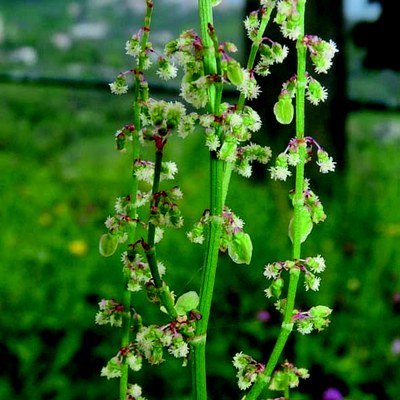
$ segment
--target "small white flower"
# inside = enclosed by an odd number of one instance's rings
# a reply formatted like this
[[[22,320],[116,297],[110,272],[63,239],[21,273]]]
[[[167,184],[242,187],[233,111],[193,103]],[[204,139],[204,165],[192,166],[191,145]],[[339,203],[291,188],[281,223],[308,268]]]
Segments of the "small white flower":
[[[141,51],[141,47],[139,42],[136,38],[135,41],[132,37],[132,40],[128,40],[125,45],[126,54],[134,57],[138,57],[139,56]]]
[[[306,323],[297,324],[297,331],[303,335],[311,333],[313,329],[313,327],[312,323],[310,323],[306,322]]]
[[[321,255],[317,255],[316,257],[312,257],[308,258],[305,260],[307,264],[312,271],[316,273],[320,273],[324,271],[326,267],[325,260]]]
[[[276,63],[282,63],[285,58],[287,57],[289,50],[289,48],[285,45],[279,47],[279,52],[274,52],[275,58],[276,59],[274,59]]]
[[[214,124],[215,119],[214,115],[210,114],[202,114],[199,119],[200,125],[204,127],[205,128],[210,128],[212,124],[213,122]]]
[[[261,127],[261,119],[259,115],[255,110],[248,106],[246,106],[244,110],[243,120],[248,129],[252,132],[257,132]]]
[[[120,95],[124,94],[128,92],[128,85],[120,85],[115,82],[109,84],[110,89],[113,94]]]
[[[252,166],[248,163],[241,163],[237,168],[236,166],[236,171],[242,176],[246,178],[249,178],[252,174]]]
[[[182,340],[177,340],[168,348],[168,352],[177,358],[181,358],[186,357],[189,353],[189,347],[187,343]]]
[[[336,44],[333,40],[328,41],[330,42],[325,42],[324,52],[324,56],[330,59],[334,57],[335,53],[339,51]]]
[[[136,399],[139,398],[142,394],[142,389],[139,385],[135,384],[133,384],[128,386],[128,390],[127,394],[131,396]]]
[[[288,155],[287,153],[287,158],[288,164],[292,166],[296,166],[299,163],[300,159],[299,153],[296,151],[289,151]]]
[[[162,68],[160,67],[156,72],[156,74],[163,80],[167,80],[176,78],[177,74],[177,68],[174,64],[170,63],[168,63],[163,67]]]
[[[218,137],[218,136],[213,133],[209,132],[211,133],[206,133],[206,145],[210,151],[216,151],[220,146],[220,141]]]
[[[156,225],[155,232],[155,243],[159,243],[162,239],[164,234],[164,230],[161,227],[157,226]]]
[[[263,275],[268,279],[273,279],[277,278],[278,274],[278,270],[276,270],[275,266],[274,268],[274,264],[270,264],[270,263],[265,266]]]
[[[273,296],[271,288],[269,287],[270,288],[266,288],[264,291],[265,294],[267,298],[272,298]]]
[[[275,180],[279,180],[286,181],[287,177],[291,176],[291,172],[289,171],[287,167],[284,167],[279,166],[275,167],[270,167],[269,169],[271,176],[272,179]]]
[[[193,235],[195,234],[191,231],[190,231],[186,233],[189,240],[193,243],[198,244],[202,244],[204,242],[205,238],[203,234],[197,235]]]
[[[176,163],[171,161],[167,161],[162,163],[161,177],[161,181],[162,180],[174,179],[175,174],[179,171],[178,170]]]
[[[259,28],[260,22],[256,14],[252,13],[253,14],[248,15],[243,22],[245,27],[246,31],[250,31],[255,30]]]
[[[142,358],[135,355],[131,353],[129,353],[126,358],[127,363],[132,371],[139,371],[142,367]]]
[[[322,173],[326,173],[335,171],[336,163],[337,162],[334,162],[332,157],[328,157],[327,159],[317,161],[317,164],[320,168],[320,172]]]

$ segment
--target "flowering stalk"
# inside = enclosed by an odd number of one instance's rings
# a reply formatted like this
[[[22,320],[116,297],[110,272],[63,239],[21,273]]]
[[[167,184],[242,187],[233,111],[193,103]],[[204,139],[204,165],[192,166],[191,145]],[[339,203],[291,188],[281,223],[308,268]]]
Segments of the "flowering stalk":
[[[170,317],[174,320],[177,316],[177,313],[175,309],[172,297],[167,286],[163,282],[161,278],[157,261],[155,247],[156,225],[150,221],[148,225],[148,238],[146,243],[142,243],[145,250],[147,260],[151,272],[155,287],[158,292],[161,303],[165,308]],[[160,198],[157,195],[159,188],[161,173],[163,153],[163,144],[156,146],[156,152],[154,170],[154,174],[152,190],[152,195],[154,202],[150,207],[158,208]]]
[[[271,14],[274,8],[271,6],[262,9],[262,15],[260,25],[257,31],[256,37],[252,42],[251,49],[250,47],[250,52],[247,64],[247,69],[252,70],[254,66],[255,62],[257,56],[264,33],[269,22]],[[245,96],[243,92],[241,92],[239,98],[237,105],[238,110],[242,110],[245,103]]]
[[[202,319],[197,322],[195,338],[191,341],[193,352],[192,358],[193,392],[195,400],[207,400],[206,376],[206,359],[205,355],[206,345],[206,338],[215,281],[222,228],[221,216],[223,211],[223,178],[225,162],[219,159],[213,150],[210,154],[210,223],[206,246],[200,295],[199,311]],[[204,48],[203,63],[205,75],[221,76],[220,57],[216,50],[217,40],[213,25],[212,0],[198,0],[201,34]],[[208,109],[209,113],[216,116],[220,116],[220,106],[222,91],[222,82],[216,82],[210,86],[208,94]],[[218,126],[216,132],[217,137],[222,136]]]
[[[318,290],[320,280],[316,275],[324,270],[325,262],[321,256],[301,258],[301,244],[311,231],[312,225],[325,219],[322,205],[304,177],[304,168],[313,147],[317,149],[318,165],[323,173],[333,171],[335,163],[315,140],[304,132],[304,97],[315,105],[326,99],[326,90],[305,71],[307,49],[318,73],[327,71],[336,50],[332,42],[326,43],[316,36],[304,35],[304,18],[305,0],[260,0],[260,8],[248,16],[244,23],[249,37],[253,42],[246,70],[229,54],[237,50],[233,43],[219,42],[214,28],[212,8],[216,0],[198,0],[201,36],[192,30],[185,31],[176,39],[166,44],[163,55],[158,56],[148,40],[153,6],[152,0],[146,0],[147,8],[144,25],[126,44],[126,53],[136,58],[136,68],[119,74],[110,86],[113,94],[127,93],[126,75],[134,75],[134,124],[126,126],[116,134],[117,148],[122,151],[127,140],[132,141],[133,179],[131,195],[117,199],[114,217],[107,217],[106,224],[109,232],[100,239],[100,253],[107,256],[114,253],[119,243],[129,242],[128,249],[121,254],[126,285],[122,303],[112,300],[101,300],[96,323],[122,327],[122,347],[101,371],[108,378],[120,377],[120,400],[132,399],[143,400],[140,385],[128,385],[128,367],[134,371],[140,370],[143,359],[154,365],[164,362],[163,350],[187,363],[190,355],[193,379],[193,399],[207,400],[205,348],[219,254],[226,251],[235,264],[250,264],[253,246],[250,237],[243,229],[244,222],[225,204],[233,169],[246,178],[251,175],[253,160],[266,164],[271,157],[271,149],[250,142],[253,133],[261,128],[261,118],[251,107],[244,105],[245,99],[254,99],[261,93],[255,75],[267,76],[271,65],[283,62],[289,48],[263,36],[273,8],[277,7],[276,23],[280,24],[284,36],[297,41],[297,74],[284,85],[274,112],[279,122],[289,124],[295,115],[291,99],[296,96],[296,137],[291,140],[284,152],[278,155],[275,167],[270,168],[272,178],[284,180],[291,175],[288,166],[296,166],[295,188],[291,197],[295,212],[288,231],[293,244],[291,261],[268,263],[263,274],[274,281],[265,292],[268,297],[277,296],[276,306],[283,315],[282,327],[268,363],[264,365],[241,353],[234,357],[240,389],[246,389],[255,383],[246,398],[256,400],[268,383],[271,390],[281,390],[289,398],[289,387],[297,386],[299,378],[307,378],[308,372],[288,362],[283,363],[283,369],[276,371],[276,366],[294,326],[303,334],[322,329],[330,322],[325,318],[332,312],[328,307],[318,306],[306,311],[294,310],[298,282],[302,272],[306,289]],[[156,257],[156,245],[163,235],[164,227],[179,228],[184,224],[176,200],[183,198],[178,186],[164,190],[159,189],[161,180],[172,179],[177,171],[176,163],[163,161],[164,146],[174,131],[182,138],[193,132],[197,121],[204,129],[206,144],[210,151],[210,206],[187,235],[191,242],[201,244],[206,239],[200,295],[193,291],[182,294],[177,300],[162,278],[166,268]],[[165,80],[177,77],[176,61],[183,69],[181,97],[196,108],[207,107],[205,113],[187,112],[183,103],[151,99],[143,72],[151,65],[150,56],[157,55],[159,67],[156,75]],[[149,300],[157,305],[170,318],[167,324],[145,326],[139,314],[132,309],[130,292],[145,290]],[[235,85],[241,94],[236,105],[222,103],[223,83]],[[155,145],[155,161],[140,160],[140,147],[145,143]],[[284,283],[281,272],[290,273],[286,299],[279,299]],[[137,208],[149,203],[149,216],[145,221]],[[147,238],[135,239],[138,224],[147,231]],[[139,181],[152,185],[150,191],[139,191]],[[259,59],[254,67],[258,51]]]
[[[151,19],[153,8],[153,4],[151,0],[147,0],[146,14],[144,21],[144,33],[141,39],[140,48],[141,46],[141,53],[139,56],[139,63],[138,68],[134,75],[133,117],[134,125],[135,128],[132,134],[132,159],[136,160],[140,158],[140,150],[139,133],[141,126],[140,116],[141,108],[141,100],[143,89],[141,78],[143,73],[145,60],[143,55],[146,48],[150,29]],[[131,309],[131,293],[128,289],[130,274],[128,270],[124,270],[124,288],[122,300],[125,311],[122,324],[122,331],[121,348],[127,348],[131,339],[131,314],[129,310]],[[129,367],[125,358],[123,358],[121,367],[120,388],[120,400],[126,400],[128,391]],[[136,196],[138,189],[138,180],[134,174],[132,174],[131,195],[131,201],[135,202]],[[136,230],[136,225],[131,225],[129,242],[134,242]],[[137,219],[137,211],[136,207],[132,207],[132,213],[131,218]]]
[[[302,42],[304,34],[305,0],[298,0],[297,5],[300,32],[297,41],[297,74],[296,97],[296,138],[299,143],[298,149],[299,159],[296,167],[295,190],[293,198],[294,213],[293,222],[292,256],[294,260],[301,259],[301,248],[303,227],[301,214],[304,206],[303,192],[304,186],[304,168],[306,160],[306,145],[304,141],[305,115],[306,57],[306,48]],[[270,382],[273,371],[274,371],[288,339],[293,329],[294,324],[292,320],[298,283],[300,275],[300,269],[296,268],[291,268],[287,298],[282,326],[278,337],[267,364],[263,372],[258,375],[256,381],[249,392],[245,397],[246,400],[254,400],[258,398],[263,390]]]

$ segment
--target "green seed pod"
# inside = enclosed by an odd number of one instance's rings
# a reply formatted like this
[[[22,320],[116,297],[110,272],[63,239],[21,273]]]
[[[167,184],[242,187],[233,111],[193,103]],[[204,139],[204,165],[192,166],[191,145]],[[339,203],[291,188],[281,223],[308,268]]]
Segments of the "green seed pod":
[[[278,101],[274,106],[273,110],[276,118],[279,123],[284,124],[290,124],[293,118],[294,114],[294,109],[290,95],[283,95],[281,96],[280,96]]]
[[[117,248],[118,244],[118,239],[116,235],[113,235],[109,233],[106,233],[101,236],[99,243],[99,251],[102,256],[107,257],[112,256],[115,252]]]
[[[240,264],[250,264],[251,260],[253,247],[250,236],[246,233],[242,232],[239,232],[232,235],[232,240],[228,244],[228,253],[230,257],[235,263]]]
[[[243,70],[242,70],[239,62],[233,59],[230,59],[227,64],[227,76],[230,82],[236,86],[240,86],[243,82],[244,79]]]
[[[299,217],[301,226],[300,239],[301,243],[303,243],[307,238],[311,232],[313,227],[313,222],[311,217],[310,212],[306,207],[303,207],[300,212],[300,216]],[[293,242],[294,234],[294,219],[293,217],[290,221],[289,225],[288,234],[291,241]]]
[[[124,150],[125,149],[126,137],[125,133],[124,133],[121,131],[117,133],[115,137],[117,150],[120,151]]]
[[[236,157],[235,158],[237,148],[236,139],[232,138],[226,138],[224,142],[220,149],[219,153],[219,157],[221,160],[228,161],[234,161]]]
[[[190,292],[185,293],[178,298],[175,305],[175,309],[178,315],[185,315],[189,312],[196,309],[199,304],[199,298],[198,294],[194,291],[190,291]]]
[[[274,297],[279,298],[281,294],[282,290],[284,286],[284,281],[283,279],[279,277],[270,285],[271,292]]]
[[[312,307],[309,311],[310,315],[313,318],[325,318],[329,316],[332,312],[332,308],[331,310],[329,307],[321,305],[320,305]]]

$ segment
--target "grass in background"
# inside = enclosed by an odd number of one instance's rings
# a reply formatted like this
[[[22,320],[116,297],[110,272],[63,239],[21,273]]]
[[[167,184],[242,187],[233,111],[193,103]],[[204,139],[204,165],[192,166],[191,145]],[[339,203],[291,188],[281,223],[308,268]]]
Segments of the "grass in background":
[[[128,160],[113,149],[113,135],[123,121],[130,122],[129,101],[101,92],[2,84],[0,103],[0,185],[2,230],[0,236],[0,350],[5,360],[0,367],[0,398],[29,398],[33,400],[110,399],[115,392],[113,384],[99,377],[100,368],[113,353],[119,340],[112,330],[98,329],[93,323],[100,298],[117,296],[121,278],[119,257],[104,259],[98,255],[98,239],[104,231],[103,222],[116,196],[127,194],[130,181]],[[348,161],[344,172],[328,176],[330,189],[320,194],[328,216],[326,223],[316,227],[307,244],[307,253],[324,254],[328,267],[319,293],[309,293],[298,300],[304,309],[312,303],[323,303],[334,308],[331,328],[305,341],[296,334],[291,347],[299,365],[312,368],[313,382],[322,382],[318,388],[302,385],[298,399],[318,399],[327,386],[337,386],[351,399],[398,399],[400,395],[396,373],[400,365],[400,357],[396,345],[400,339],[400,292],[399,273],[400,245],[399,170],[400,117],[387,113],[357,112],[348,117]],[[287,194],[292,185],[268,181],[264,183],[235,177],[227,204],[244,219],[254,244],[253,263],[249,266],[233,265],[222,256],[209,334],[210,390],[213,399],[240,398],[233,384],[234,370],[229,361],[238,348],[261,360],[275,335],[277,317],[273,307],[263,295],[266,282],[261,278],[264,264],[276,259],[286,259],[291,250],[286,235],[290,212]],[[169,149],[180,168],[179,181],[185,196],[182,206],[186,231],[207,206],[207,197],[202,189],[208,180],[208,160],[202,137],[199,133],[184,141],[178,140]],[[183,230],[170,233],[160,246],[159,254],[165,254],[166,267],[180,271],[170,285],[183,291],[197,288],[202,262],[201,247],[189,244]],[[182,399],[188,397],[190,370],[182,370],[178,362],[155,369],[145,388],[147,398]],[[262,322],[258,317],[261,311],[268,311],[271,319]],[[183,373],[182,380],[169,379],[177,373]]]

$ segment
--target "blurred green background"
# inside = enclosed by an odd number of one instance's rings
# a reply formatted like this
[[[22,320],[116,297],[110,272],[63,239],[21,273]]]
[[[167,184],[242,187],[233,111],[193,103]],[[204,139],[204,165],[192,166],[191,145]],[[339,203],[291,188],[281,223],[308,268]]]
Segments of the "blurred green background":
[[[94,325],[97,303],[103,298],[120,297],[121,267],[118,254],[107,260],[98,255],[98,239],[105,230],[103,222],[112,211],[115,197],[128,194],[130,181],[130,159],[114,151],[114,132],[132,119],[130,98],[111,96],[106,84],[130,62],[123,50],[125,41],[141,26],[142,1],[85,0],[81,2],[21,1],[3,1],[0,7],[0,301],[0,398],[42,400],[117,399],[117,382],[100,378],[100,369],[119,348],[118,330]],[[315,228],[304,248],[303,255],[324,255],[328,266],[318,293],[301,293],[297,302],[302,309],[321,303],[334,309],[331,326],[322,333],[303,337],[297,333],[290,340],[286,356],[300,367],[310,368],[311,378],[302,383],[294,399],[323,399],[323,392],[330,387],[338,388],[347,400],[400,399],[400,260],[400,154],[399,73],[392,68],[368,70],[361,64],[366,51],[355,47],[349,32],[356,12],[345,2],[344,49],[346,56],[346,85],[345,146],[344,161],[337,173],[321,177],[310,167],[313,187],[324,204],[328,220]],[[279,317],[263,292],[267,282],[261,277],[265,263],[291,258],[287,229],[291,211],[288,195],[292,183],[277,183],[265,178],[265,171],[258,171],[257,177],[247,180],[234,176],[227,204],[246,221],[246,228],[253,238],[254,252],[251,266],[234,265],[225,257],[221,256],[208,341],[210,399],[240,399],[231,360],[236,351],[243,351],[263,362],[270,352],[279,327]],[[182,208],[185,219],[184,230],[168,233],[158,252],[167,266],[167,280],[178,295],[188,290],[198,290],[202,261],[202,248],[189,243],[184,235],[207,206],[208,157],[200,132],[184,140],[175,140],[169,145],[167,157],[176,161],[180,170],[177,180],[185,195]],[[190,395],[190,368],[181,368],[180,362],[170,358],[162,367],[143,368],[136,376],[148,399],[188,399]],[[183,29],[196,25],[195,2],[162,1],[156,7],[152,42],[157,47]],[[240,21],[245,2],[224,0],[217,13],[220,39],[242,43]],[[260,141],[270,142],[275,155],[282,150],[279,140],[269,138],[263,130]],[[140,295],[134,298],[135,308],[146,315],[148,302]],[[175,98],[174,86],[155,90],[152,95]],[[373,7],[369,16],[364,7],[362,17],[373,21],[379,17],[379,9]],[[325,141],[335,143],[334,132]]]

